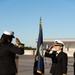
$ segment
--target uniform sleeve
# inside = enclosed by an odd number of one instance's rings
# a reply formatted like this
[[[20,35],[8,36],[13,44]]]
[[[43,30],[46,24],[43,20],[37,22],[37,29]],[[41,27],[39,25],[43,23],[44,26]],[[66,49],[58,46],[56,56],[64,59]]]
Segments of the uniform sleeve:
[[[24,54],[24,44],[20,44],[17,46],[16,46],[12,44],[10,48],[10,51],[16,54],[20,54],[20,55]]]
[[[68,58],[67,54],[63,54],[63,60],[62,58],[63,68],[63,75],[66,75],[67,71],[68,59]]]
[[[45,57],[50,57],[51,59],[52,56],[53,55],[47,52],[45,52]]]

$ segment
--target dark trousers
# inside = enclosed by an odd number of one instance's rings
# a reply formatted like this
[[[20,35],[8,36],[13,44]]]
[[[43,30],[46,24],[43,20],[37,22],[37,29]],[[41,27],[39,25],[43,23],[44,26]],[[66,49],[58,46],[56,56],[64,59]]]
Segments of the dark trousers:
[[[12,74],[0,74],[1,75],[17,75],[14,73],[10,73]]]

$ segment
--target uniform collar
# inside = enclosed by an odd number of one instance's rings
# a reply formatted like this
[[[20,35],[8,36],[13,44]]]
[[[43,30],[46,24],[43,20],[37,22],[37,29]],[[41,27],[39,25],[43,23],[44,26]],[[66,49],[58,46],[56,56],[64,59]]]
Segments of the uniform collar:
[[[56,52],[58,53],[58,54],[62,51],[60,50]]]

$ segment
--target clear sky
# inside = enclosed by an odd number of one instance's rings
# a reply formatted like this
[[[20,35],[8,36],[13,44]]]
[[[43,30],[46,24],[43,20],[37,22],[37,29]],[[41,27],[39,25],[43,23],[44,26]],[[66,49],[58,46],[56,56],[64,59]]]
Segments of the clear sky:
[[[0,35],[2,35],[2,34],[5,30],[14,31],[15,35],[15,37],[18,37],[22,42],[28,46],[36,47],[36,43],[35,41],[38,37],[39,31],[39,27],[40,17],[42,18],[43,34],[43,38],[47,39],[48,38],[75,38],[75,0],[0,0]]]

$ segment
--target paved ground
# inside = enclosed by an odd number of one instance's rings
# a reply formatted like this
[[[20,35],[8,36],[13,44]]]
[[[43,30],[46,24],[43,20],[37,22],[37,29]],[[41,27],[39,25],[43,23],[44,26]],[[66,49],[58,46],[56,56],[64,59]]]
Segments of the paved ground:
[[[18,74],[16,75],[33,75],[33,70],[34,60],[34,56],[30,56],[24,55],[23,56],[19,56],[19,59],[17,65],[18,63]],[[73,62],[74,62],[73,58],[69,58],[68,61],[68,74],[66,75],[74,75],[73,72]],[[45,60],[45,75],[50,75],[49,72],[51,65],[51,60],[49,58],[45,58],[46,62]]]

